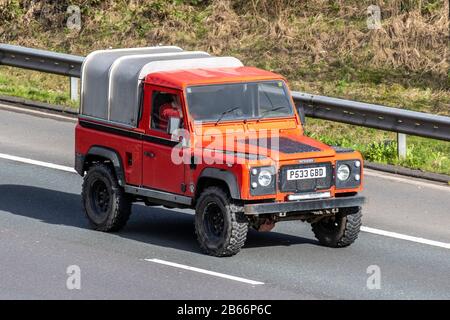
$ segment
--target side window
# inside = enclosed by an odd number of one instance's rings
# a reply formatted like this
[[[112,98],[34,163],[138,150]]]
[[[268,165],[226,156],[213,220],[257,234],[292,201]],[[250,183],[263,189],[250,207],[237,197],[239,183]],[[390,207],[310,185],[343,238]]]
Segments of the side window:
[[[180,126],[182,126],[183,120],[182,122],[183,115],[181,106],[180,97],[176,94],[169,93],[161,91],[154,91],[152,96],[151,121],[151,129],[157,130],[159,131],[168,133],[169,128],[169,124],[170,118],[180,118]]]

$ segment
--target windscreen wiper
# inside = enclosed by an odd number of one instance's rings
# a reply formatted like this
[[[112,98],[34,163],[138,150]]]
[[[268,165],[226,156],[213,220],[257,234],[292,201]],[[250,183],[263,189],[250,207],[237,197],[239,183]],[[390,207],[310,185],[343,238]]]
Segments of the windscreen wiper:
[[[263,119],[266,114],[271,112],[276,111],[283,109],[290,109],[286,106],[282,106],[280,107],[276,107],[269,110],[264,111],[259,118],[259,119]]]
[[[224,116],[240,108],[238,107],[234,107],[230,108],[223,112],[218,119],[215,124],[217,126],[221,120],[222,120]]]

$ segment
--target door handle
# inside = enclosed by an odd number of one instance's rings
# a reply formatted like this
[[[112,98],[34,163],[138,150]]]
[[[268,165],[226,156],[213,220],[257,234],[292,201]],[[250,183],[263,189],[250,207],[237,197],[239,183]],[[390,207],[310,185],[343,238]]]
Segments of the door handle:
[[[149,151],[144,151],[144,156],[151,158],[154,158],[155,156],[155,154],[153,152]]]

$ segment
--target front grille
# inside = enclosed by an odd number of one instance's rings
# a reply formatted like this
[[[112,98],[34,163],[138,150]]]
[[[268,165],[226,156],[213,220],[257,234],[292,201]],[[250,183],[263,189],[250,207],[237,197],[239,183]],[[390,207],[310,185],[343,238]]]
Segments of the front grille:
[[[319,190],[328,189],[332,186],[333,176],[333,171],[331,163],[315,163],[311,164],[306,164],[292,165],[282,166],[279,173],[279,187],[281,192],[309,192]],[[287,180],[287,170],[293,169],[306,168],[311,168],[314,167],[326,167],[327,176],[324,178],[319,178],[296,180]]]

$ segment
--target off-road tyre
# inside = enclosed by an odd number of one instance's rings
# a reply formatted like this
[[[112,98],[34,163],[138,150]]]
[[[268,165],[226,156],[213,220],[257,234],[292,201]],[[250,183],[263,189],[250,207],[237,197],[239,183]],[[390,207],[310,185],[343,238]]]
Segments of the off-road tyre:
[[[201,194],[198,199],[196,204],[195,225],[195,230],[200,247],[207,254],[218,257],[231,256],[237,254],[245,244],[249,224],[248,220],[242,212],[237,212],[236,207],[228,193],[221,188],[217,187],[207,187]]]
[[[317,240],[324,246],[337,248],[349,246],[357,239],[360,231],[362,215],[361,208],[359,207],[355,207],[353,208],[348,208],[342,209],[333,217],[328,217],[311,224],[313,233],[314,233]]]
[[[86,216],[89,221],[92,228],[99,231],[109,232],[118,231],[125,226],[131,214],[132,203],[131,198],[118,183],[115,173],[111,167],[103,163],[99,163],[90,167],[84,179],[82,190],[82,205]]]

